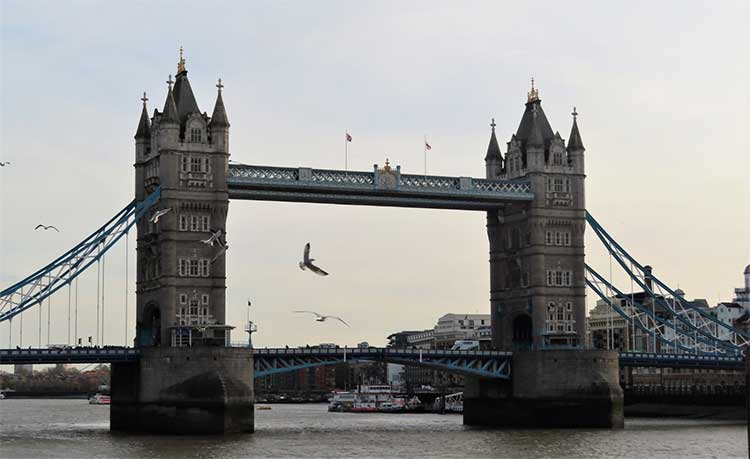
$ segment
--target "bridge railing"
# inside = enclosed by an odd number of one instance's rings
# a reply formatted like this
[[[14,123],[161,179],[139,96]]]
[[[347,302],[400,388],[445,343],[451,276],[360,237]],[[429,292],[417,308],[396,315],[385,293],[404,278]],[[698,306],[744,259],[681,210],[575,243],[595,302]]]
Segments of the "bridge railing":
[[[440,356],[451,357],[449,356],[464,357],[474,356],[477,357],[502,357],[511,356],[512,352],[486,350],[447,350],[425,349],[383,348],[348,348],[344,347],[334,348],[322,348],[313,347],[309,348],[253,348],[254,355],[271,355],[275,356],[279,355],[294,356],[317,355],[326,355],[337,356],[346,354],[349,355],[369,355],[374,357],[386,355],[389,356]]]

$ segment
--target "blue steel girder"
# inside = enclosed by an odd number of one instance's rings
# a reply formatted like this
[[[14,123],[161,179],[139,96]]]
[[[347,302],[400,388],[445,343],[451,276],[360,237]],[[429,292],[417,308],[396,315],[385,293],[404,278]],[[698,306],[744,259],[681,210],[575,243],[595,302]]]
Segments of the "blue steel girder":
[[[27,309],[39,304],[52,294],[69,284],[77,277],[99,259],[128,232],[133,225],[139,220],[160,197],[160,189],[158,188],[141,202],[132,201],[111,219],[81,242],[47,265],[29,276],[5,289],[0,292],[0,322],[10,319]]]
[[[611,284],[589,266],[585,266],[586,283],[605,303],[627,321],[646,333],[653,336],[662,343],[688,353],[695,353],[697,348],[684,345],[678,340],[670,339],[665,336],[665,331],[671,328],[675,337],[680,337],[680,332],[675,324],[655,314],[647,307],[641,303],[634,300]],[[688,337],[694,342],[705,344],[712,347],[714,352],[707,354],[716,354],[719,349],[734,351],[729,345],[724,345],[712,338],[697,335]],[[619,306],[599,287],[603,286],[611,292],[626,301],[626,306],[630,308],[631,314]],[[647,319],[644,324],[642,319],[645,315]],[[658,324],[655,328],[650,324]]]
[[[358,349],[337,348],[308,348],[304,349],[254,349],[255,374],[256,378],[314,367],[361,361],[379,361],[414,366],[423,366],[445,371],[496,379],[509,379],[511,370],[511,353],[496,351],[413,350],[407,349],[375,348]]]
[[[378,178],[379,171],[368,172],[242,165],[230,165],[227,180],[230,198],[239,199],[360,205],[475,210],[486,210],[502,207],[514,202],[527,202],[533,200],[530,182],[523,180],[493,180],[464,177],[454,177],[401,174],[399,170],[393,174],[395,178],[385,186]]]
[[[638,287],[648,294],[652,301],[661,308],[669,312],[676,322],[680,322],[684,328],[694,333],[692,337],[686,334],[686,338],[706,344],[717,350],[722,349],[731,353],[739,353],[744,348],[750,345],[750,337],[747,333],[721,321],[709,313],[695,306],[684,298],[680,293],[673,290],[649,271],[634,258],[596,221],[590,213],[586,212],[587,222],[613,258]]]
[[[510,379],[512,353],[493,351],[455,351],[423,350],[421,360],[419,351],[384,348],[370,348],[360,352],[356,349],[311,348],[307,349],[254,349],[255,378],[313,367],[363,361],[382,361],[407,365],[423,366],[446,371],[497,379]],[[80,348],[0,349],[0,365],[25,364],[134,362],[140,358],[140,349],[130,347],[111,347],[103,348],[81,347]],[[620,352],[620,366],[645,367],[712,368],[741,369],[744,364],[742,356],[720,355]]]
[[[0,365],[21,364],[86,363],[106,363],[136,361],[140,358],[140,352],[137,348],[119,347],[104,348],[85,347],[81,348],[73,348],[57,349],[53,348],[31,349],[0,349]]]
[[[720,355],[680,354],[646,353],[636,352],[621,352],[619,358],[619,363],[620,367],[657,367],[662,368],[666,367],[677,368],[700,368],[707,369],[711,368],[740,370],[744,368],[744,356]]]

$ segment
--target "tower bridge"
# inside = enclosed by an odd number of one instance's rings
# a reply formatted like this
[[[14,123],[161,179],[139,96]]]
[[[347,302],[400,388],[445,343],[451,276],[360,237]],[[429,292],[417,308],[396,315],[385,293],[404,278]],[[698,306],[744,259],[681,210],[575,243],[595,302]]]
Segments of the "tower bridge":
[[[101,261],[105,253],[134,227],[136,234],[136,331],[134,348],[0,350],[0,363],[112,361],[111,429],[204,433],[254,430],[252,376],[360,359],[376,359],[466,373],[464,423],[481,425],[530,426],[552,422],[561,427],[622,427],[622,393],[617,372],[620,365],[695,367],[736,367],[741,350],[750,343],[748,335],[698,310],[621,247],[586,210],[584,148],[575,110],[567,142],[552,128],[542,108],[538,89],[531,84],[518,128],[502,154],[492,121],[483,178],[403,174],[399,166],[374,165],[371,172],[229,164],[229,124],[219,80],[212,116],[200,111],[191,87],[185,62],[181,55],[175,79],[169,76],[163,109],[149,114],[145,95],[135,138],[135,199],[111,220],[45,267],[0,292],[0,320],[12,325],[12,319],[47,300]],[[273,350],[231,347],[231,327],[226,322],[226,221],[231,199],[485,211],[489,250],[492,351],[346,350]],[[587,286],[645,336],[653,353],[585,349],[585,299]],[[637,302],[584,262],[584,234],[588,225],[620,267],[645,293]],[[219,234],[213,246],[200,241],[209,234]],[[618,294],[618,304],[608,300]],[[664,314],[654,314],[657,305]]]

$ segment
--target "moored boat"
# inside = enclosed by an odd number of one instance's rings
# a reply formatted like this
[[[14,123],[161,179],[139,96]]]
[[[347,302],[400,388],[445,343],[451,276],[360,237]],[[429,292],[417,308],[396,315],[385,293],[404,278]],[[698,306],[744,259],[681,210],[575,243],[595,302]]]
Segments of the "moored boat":
[[[421,407],[421,403],[416,396],[407,401],[405,397],[399,397],[394,395],[390,386],[386,385],[359,385],[355,391],[335,391],[329,401],[328,411],[335,412],[374,413],[374,412],[389,413],[400,413],[410,411],[416,411],[417,407]]]
[[[106,395],[99,394],[97,393],[89,399],[89,404],[96,405],[107,405],[111,404],[111,400],[110,396]]]

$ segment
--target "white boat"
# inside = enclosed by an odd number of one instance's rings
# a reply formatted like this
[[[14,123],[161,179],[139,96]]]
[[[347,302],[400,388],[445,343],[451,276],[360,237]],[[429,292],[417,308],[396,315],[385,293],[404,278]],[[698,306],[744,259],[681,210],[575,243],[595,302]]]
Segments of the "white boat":
[[[390,413],[405,412],[412,406],[420,404],[418,399],[414,398],[408,401],[405,398],[394,396],[391,386],[387,385],[359,385],[355,391],[335,391],[329,401],[328,411],[339,412],[377,412]]]
[[[98,405],[107,405],[111,404],[111,400],[110,396],[106,395],[99,394],[97,393],[89,399],[89,404]]]

